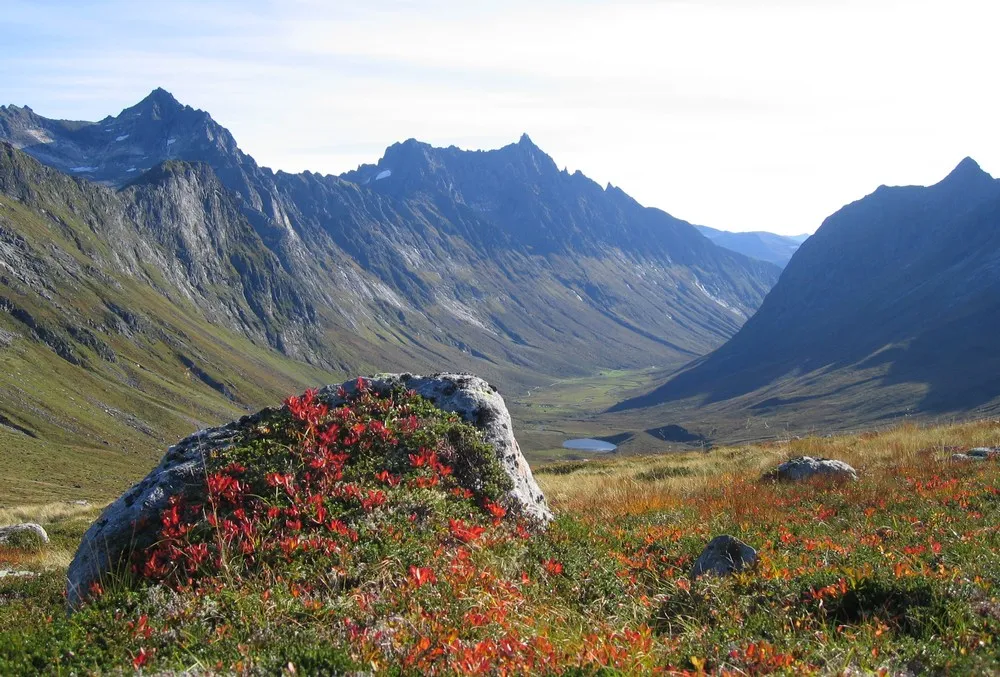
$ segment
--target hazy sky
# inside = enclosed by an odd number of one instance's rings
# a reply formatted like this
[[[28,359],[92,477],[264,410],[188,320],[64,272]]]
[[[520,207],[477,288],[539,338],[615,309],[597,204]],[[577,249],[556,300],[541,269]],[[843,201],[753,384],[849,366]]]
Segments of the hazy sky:
[[[0,103],[27,104],[44,116],[96,120],[137,102],[156,86],[167,88],[184,103],[207,110],[261,163],[276,169],[338,173],[378,159],[388,144],[413,137],[438,145],[492,149],[515,141],[524,131],[561,166],[619,186],[641,201],[693,222],[724,229],[811,233],[829,213],[885,184],[932,184],[969,154],[995,176],[1000,170],[999,11],[994,0],[646,0],[415,1],[393,0],[86,1],[0,0]]]

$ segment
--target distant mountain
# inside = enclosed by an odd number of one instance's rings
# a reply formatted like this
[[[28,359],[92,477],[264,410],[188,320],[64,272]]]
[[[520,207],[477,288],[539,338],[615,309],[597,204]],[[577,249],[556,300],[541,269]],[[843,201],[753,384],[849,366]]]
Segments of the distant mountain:
[[[278,172],[259,167],[208,114],[182,105],[160,88],[136,105],[94,124],[47,120],[24,108],[0,108],[0,136],[45,163],[69,174],[121,187],[167,160],[207,163],[225,187],[235,192],[244,215],[316,312],[315,334],[322,335],[327,324],[358,334],[389,352],[418,352],[445,366],[455,361],[450,348],[479,362],[480,369],[508,365],[555,374],[601,366],[636,366],[685,360],[712,349],[734,332],[753,313],[777,277],[778,270],[705,243],[693,227],[658,210],[644,208],[617,188],[602,189],[581,174],[565,174],[527,138],[497,151],[475,152],[433,148],[413,140],[390,147],[379,164],[338,177]],[[321,362],[325,359],[321,350],[304,347],[294,355]]]
[[[770,262],[781,267],[785,267],[792,256],[809,235],[785,236],[762,231],[742,232],[729,232],[703,226],[695,226],[701,233],[718,245],[756,259]]]
[[[942,181],[930,187],[884,187],[835,213],[798,250],[755,316],[725,345],[690,366],[651,393],[619,405],[618,410],[657,406],[661,415],[685,402],[709,417],[727,412],[736,416],[772,416],[784,421],[820,421],[841,427],[910,414],[959,414],[996,409],[1000,403],[1000,196],[1000,183],[967,157]]]
[[[174,431],[179,420],[206,422],[222,411],[259,405],[261,398],[323,374],[385,370],[472,370],[508,388],[601,369],[677,365],[717,347],[752,315],[779,275],[779,268],[715,246],[687,223],[640,205],[620,190],[562,170],[527,138],[498,150],[470,152],[409,141],[391,146],[380,161],[340,177],[276,172],[259,166],[209,114],[181,104],[161,89],[138,104],[97,123],[51,120],[14,105],[0,108],[0,290],[0,336],[37,362],[40,349],[56,362],[39,362],[39,377],[58,371],[117,385],[113,409],[160,437]],[[56,426],[71,439],[74,426],[54,400],[32,399],[0,381],[0,426],[46,436]],[[148,379],[172,379],[179,371],[193,388],[157,401],[181,400],[170,425],[146,422],[142,397],[127,398],[128,387],[152,389]]]

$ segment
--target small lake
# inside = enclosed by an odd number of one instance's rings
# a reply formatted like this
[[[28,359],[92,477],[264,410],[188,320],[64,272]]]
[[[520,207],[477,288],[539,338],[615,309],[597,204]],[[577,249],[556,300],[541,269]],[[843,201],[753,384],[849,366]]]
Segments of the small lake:
[[[573,439],[564,441],[562,447],[569,449],[605,453],[613,452],[617,449],[616,445],[602,440],[582,438],[584,439]]]

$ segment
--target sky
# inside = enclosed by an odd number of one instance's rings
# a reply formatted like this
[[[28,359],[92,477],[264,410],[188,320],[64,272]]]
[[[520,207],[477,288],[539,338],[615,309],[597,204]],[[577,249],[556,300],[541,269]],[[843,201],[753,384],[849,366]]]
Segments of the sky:
[[[813,232],[830,213],[882,185],[931,184],[969,155],[995,176],[1000,172],[1000,95],[996,30],[1000,16],[994,0],[393,0],[127,0],[0,0],[0,103],[27,105],[46,117],[97,120],[136,103],[157,86],[171,91],[181,102],[210,112],[259,163],[277,169],[337,174],[379,159],[388,145],[412,137],[437,145],[487,150],[515,142],[524,131],[562,167],[620,187],[635,198],[691,222],[734,231],[761,230],[790,234]]]

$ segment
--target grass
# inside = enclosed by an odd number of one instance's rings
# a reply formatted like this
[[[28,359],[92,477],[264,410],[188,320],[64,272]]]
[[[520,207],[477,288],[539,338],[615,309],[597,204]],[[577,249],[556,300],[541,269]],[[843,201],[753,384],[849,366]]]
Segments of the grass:
[[[662,456],[620,456],[540,465],[535,474],[559,517],[544,533],[532,533],[511,519],[493,521],[463,511],[465,542],[446,525],[460,507],[419,494],[436,506],[420,529],[398,529],[392,511],[357,514],[382,525],[351,546],[340,575],[324,579],[298,559],[289,560],[279,577],[204,578],[212,585],[113,588],[72,617],[63,615],[61,564],[23,558],[16,564],[43,572],[32,579],[0,579],[0,671],[5,674],[180,670],[272,673],[293,668],[302,673],[364,669],[382,673],[592,673],[602,670],[627,674],[712,672],[733,674],[879,672],[978,674],[1000,671],[1000,559],[1000,462],[950,462],[954,450],[1000,443],[1000,422],[991,420],[940,427],[903,426],[877,433],[784,441]],[[761,484],[760,474],[785,458],[802,454],[840,458],[859,469],[858,483]],[[732,534],[759,550],[755,569],[727,578],[688,578],[692,563],[707,541],[720,533]],[[93,514],[91,507],[52,504],[0,512],[2,522],[35,518],[50,525],[56,547],[76,540]],[[418,494],[391,495],[387,505],[412,505]]]
[[[527,458],[533,463],[593,457],[590,454],[564,449],[561,444],[567,439],[614,436],[623,433],[634,434],[633,428],[608,423],[599,414],[616,403],[650,389],[662,373],[657,367],[638,370],[605,370],[589,376],[561,379],[508,397],[508,406],[517,424],[519,443]],[[667,449],[654,445],[644,447],[646,451]]]

